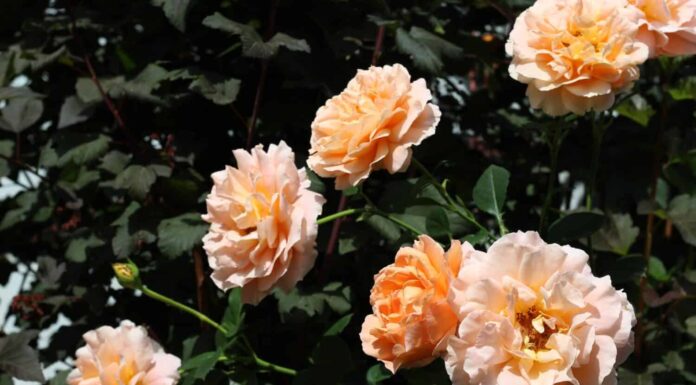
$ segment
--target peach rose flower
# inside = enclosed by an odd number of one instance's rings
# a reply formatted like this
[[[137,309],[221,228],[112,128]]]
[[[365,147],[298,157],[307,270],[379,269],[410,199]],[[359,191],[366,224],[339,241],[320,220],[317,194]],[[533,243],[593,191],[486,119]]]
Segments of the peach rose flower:
[[[371,291],[370,300],[374,314],[368,315],[364,321],[360,335],[364,352],[380,360],[392,372],[396,372],[399,368],[423,366],[433,361],[444,350],[446,338],[454,333],[457,323],[457,318],[447,301],[450,280],[456,276],[464,253],[474,249],[466,242],[463,248],[459,241],[454,241],[446,254],[438,243],[426,235],[421,235],[412,247],[403,247],[398,251],[394,263],[383,268],[375,277],[375,282]]]
[[[405,170],[410,163],[411,147],[419,144],[426,138],[434,134],[441,115],[439,108],[428,102],[432,97],[423,78],[412,82],[408,70],[398,63],[392,66],[371,67],[367,70],[359,70],[343,92],[327,101],[325,105],[320,107],[312,124],[311,146],[308,166],[321,177],[335,177],[335,187],[340,190],[355,186],[368,177],[372,170],[386,169],[391,174]]]
[[[527,85],[527,95],[533,108],[541,108],[547,115],[558,116],[572,112],[581,115],[591,110],[600,111],[608,109],[613,105],[616,93],[629,87],[639,76],[638,66],[648,58],[649,48],[637,39],[639,12],[626,6],[626,0],[539,0],[518,17],[506,45],[506,52],[513,57],[509,69],[511,77]]]
[[[639,35],[639,39],[647,44],[651,50],[651,56],[665,55],[672,56],[696,54],[696,3],[692,0],[628,0],[631,5],[638,9],[641,15]]]
[[[531,385],[571,384],[594,385],[616,383],[616,367],[626,359],[633,349],[632,327],[636,321],[634,310],[623,292],[615,289],[608,276],[599,278],[593,275],[587,263],[588,256],[584,251],[567,246],[545,243],[536,232],[520,232],[504,236],[493,244],[486,253],[473,252],[463,262],[457,279],[453,281],[449,299],[460,321],[456,335],[449,339],[445,358],[447,371],[455,385],[486,384]]]
[[[130,385],[134,384],[143,385],[175,385],[179,379],[178,369],[181,365],[180,359],[173,355],[165,353],[159,344],[150,338],[145,328],[135,325],[131,322],[126,320],[117,327],[104,326],[88,332],[83,335],[86,345],[78,349],[76,353],[75,369],[69,374],[67,381],[69,385],[110,385],[121,384]]]
[[[260,144],[249,152],[240,149],[233,151],[238,168],[228,166],[223,170],[212,174],[214,185],[206,200],[208,213],[202,218],[212,225],[203,240],[210,267],[214,270],[211,277],[219,289],[226,290],[236,287],[242,287],[242,302],[256,304],[276,286],[288,292],[304,277],[313,266],[316,258],[317,218],[321,213],[324,200],[322,196],[309,190],[310,183],[304,169],[298,169],[294,162],[294,152],[282,141],[277,145],[270,145],[266,153]]]

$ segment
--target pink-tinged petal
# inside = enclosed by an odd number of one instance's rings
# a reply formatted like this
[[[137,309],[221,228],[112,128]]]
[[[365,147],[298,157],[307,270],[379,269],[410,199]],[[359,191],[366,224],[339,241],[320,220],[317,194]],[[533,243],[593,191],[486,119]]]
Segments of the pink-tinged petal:
[[[293,150],[282,141],[269,146],[266,152],[260,144],[250,151],[234,150],[238,168],[228,167],[223,171],[213,174],[215,185],[206,201],[208,213],[202,218],[211,224],[209,232],[202,238],[212,272],[211,278],[222,291],[241,286],[243,302],[257,304],[275,287],[288,291],[307,274],[312,267],[316,258],[317,219],[324,201],[322,196],[309,190],[309,183],[305,170],[296,168]]]
[[[449,301],[460,321],[455,336],[448,339],[445,360],[447,370],[453,383],[465,385],[503,384],[548,385],[564,384],[583,385],[613,385],[616,381],[616,366],[623,361],[632,349],[633,334],[631,328],[635,322],[635,314],[624,293],[613,288],[608,277],[600,278],[593,276],[585,253],[569,246],[549,245],[533,232],[518,232],[503,236],[484,252],[469,252],[460,265],[459,275],[450,285]]]
[[[179,378],[180,359],[163,351],[160,345],[149,337],[145,329],[126,320],[115,328],[105,326],[84,335],[87,345],[79,349],[77,353],[76,367],[70,374],[67,381],[71,385],[174,385]]]

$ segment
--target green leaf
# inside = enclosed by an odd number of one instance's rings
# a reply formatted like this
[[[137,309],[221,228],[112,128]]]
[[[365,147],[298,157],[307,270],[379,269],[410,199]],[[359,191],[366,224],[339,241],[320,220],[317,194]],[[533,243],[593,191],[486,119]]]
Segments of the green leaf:
[[[558,219],[549,226],[547,237],[547,241],[561,243],[576,240],[590,235],[600,229],[604,221],[604,215],[597,212],[582,211],[568,214]]]
[[[366,374],[366,380],[368,385],[375,385],[387,380],[392,377],[392,373],[387,370],[382,363],[371,366],[368,370]]]
[[[20,222],[27,220],[29,213],[37,202],[38,200],[38,191],[26,191],[17,196],[15,200],[17,207],[6,212],[0,224],[0,231],[4,230]]]
[[[436,74],[441,72],[444,66],[442,57],[459,58],[463,53],[463,49],[432,33],[424,29],[414,26],[407,32],[403,28],[398,28],[396,34],[396,39],[397,49],[401,52],[410,56],[416,66],[422,69]]]
[[[641,95],[635,95],[624,101],[615,108],[619,114],[632,120],[646,128],[651,118],[655,113],[655,111],[649,103]]]
[[[480,230],[476,233],[470,234],[463,237],[462,240],[470,243],[473,245],[477,245],[485,243],[489,236],[489,233],[485,230]]]
[[[409,31],[409,33],[414,39],[418,40],[427,46],[430,50],[434,51],[437,55],[455,59],[459,58],[463,55],[464,51],[462,48],[444,39],[443,38],[424,29],[416,26],[412,26]]]
[[[324,334],[324,336],[338,335],[347,327],[350,322],[352,318],[353,314],[352,313],[346,315],[342,317],[333,324]]]
[[[281,290],[275,290],[274,295],[278,301],[278,309],[281,314],[283,320],[295,311],[306,314],[309,318],[319,314],[323,314],[326,310],[327,306],[335,312],[341,314],[346,313],[351,309],[350,294],[350,288],[338,282],[334,282],[325,286],[321,292],[308,293],[299,291],[299,289],[295,288],[287,294]]]
[[[67,260],[78,263],[84,263],[87,259],[87,249],[97,247],[104,245],[104,241],[98,238],[93,234],[86,238],[78,238],[71,240],[65,253],[65,256]]]
[[[630,214],[610,214],[607,218],[608,220],[602,228],[591,236],[592,246],[595,250],[611,252],[621,255],[626,255],[637,238],[639,233],[639,228],[633,224]]]
[[[186,17],[190,7],[190,0],[152,0],[153,5],[161,7],[165,15],[172,25],[181,32],[185,32],[186,26]]]
[[[31,98],[13,98],[8,101],[6,106],[2,108],[0,119],[0,127],[10,132],[19,133],[30,127],[40,119],[43,113],[44,108],[42,100]]]
[[[668,92],[673,99],[678,101],[683,100],[692,100],[696,99],[696,76],[691,76],[680,79],[676,84],[669,88]]]
[[[114,182],[114,187],[118,189],[123,189],[128,190],[129,194],[134,198],[139,200],[143,200],[156,180],[156,174],[152,169],[139,165],[132,165],[129,166],[117,176]]]
[[[218,105],[227,105],[234,102],[239,92],[241,81],[233,78],[227,79],[214,80],[202,74],[190,83],[189,89],[197,93]]]
[[[421,233],[429,235],[436,238],[444,238],[451,235],[449,219],[447,213],[443,207],[432,205],[413,205],[406,208],[404,213],[397,213],[392,215],[398,218],[419,230]]]
[[[692,196],[684,194],[676,197],[670,202],[667,214],[668,218],[671,219],[679,231],[684,241],[692,246],[696,246],[696,195]]]
[[[241,292],[241,288],[236,288],[229,291],[228,298],[228,304],[223,317],[221,324],[224,328],[228,330],[228,337],[236,335],[240,329],[242,325],[244,317],[242,297]]]
[[[29,346],[29,342],[38,336],[38,331],[33,330],[29,330],[13,334],[0,338],[0,370],[4,371],[19,380],[45,382],[38,354],[34,349]]]
[[[649,276],[654,279],[661,282],[666,282],[670,280],[670,275],[667,271],[662,261],[655,257],[651,256],[648,261],[648,265],[647,270]]]
[[[447,213],[444,209],[438,207],[438,209],[434,209],[430,211],[426,218],[425,226],[428,234],[435,238],[442,237],[446,237],[451,236],[450,226],[449,219]]]
[[[80,98],[75,95],[73,95],[66,98],[61,108],[59,116],[58,127],[60,129],[85,121],[90,118],[94,111],[94,104],[90,104],[83,102]]]
[[[95,139],[93,135],[86,135],[88,139],[94,138],[94,139],[84,142],[71,148],[59,157],[57,163],[59,166],[63,166],[70,162],[79,165],[85,164],[99,157],[107,151],[110,143],[109,137],[99,134]]]
[[[116,175],[123,171],[129,162],[133,155],[123,153],[119,151],[115,150],[106,154],[102,159],[101,163],[99,167],[104,170]]]
[[[365,221],[369,226],[380,234],[384,238],[390,242],[394,242],[399,239],[401,235],[401,231],[400,227],[388,219],[378,215],[370,215],[366,217]]]
[[[216,13],[207,17],[203,21],[203,25],[213,29],[219,30],[234,35],[238,35],[242,43],[242,51],[244,56],[263,59],[269,58],[275,55],[281,46],[294,51],[310,52],[310,48],[306,41],[302,39],[297,39],[283,33],[276,33],[269,41],[264,42],[261,37],[252,26],[245,24],[232,21],[216,11]]]
[[[437,74],[441,72],[444,66],[444,64],[441,58],[424,44],[413,37],[405,30],[401,28],[398,28],[396,34],[396,44],[399,51],[409,56],[415,66],[428,72]]]
[[[266,43],[276,50],[282,46],[289,50],[293,51],[309,53],[311,52],[310,46],[308,44],[304,39],[300,39],[294,38],[284,33],[277,33]]]
[[[163,254],[171,258],[179,257],[185,253],[190,253],[193,248],[202,242],[202,238],[207,231],[209,226],[202,220],[199,214],[195,213],[189,213],[168,219],[162,220],[158,226],[158,246]]]
[[[184,374],[182,377],[181,385],[192,385],[197,380],[204,380],[206,377],[212,370],[222,355],[222,353],[218,351],[209,351],[195,356],[184,362],[180,369]]]
[[[685,320],[685,324],[687,333],[691,335],[692,337],[696,338],[696,315],[693,315]]]
[[[510,174],[506,169],[495,165],[490,165],[484,172],[475,184],[473,191],[473,197],[475,205],[485,212],[500,218],[502,215],[508,187]]]
[[[692,195],[696,195],[696,149],[690,151],[683,155],[671,159],[664,169],[664,174],[667,180],[683,192]]]
[[[44,97],[44,95],[34,92],[30,88],[26,87],[13,87],[0,87],[0,100],[3,100],[17,98],[31,98],[35,99]]]
[[[85,104],[94,104],[102,101],[102,97],[97,86],[95,85],[93,79],[84,77],[86,78],[78,78],[75,85],[75,91],[78,98]],[[106,78],[100,78],[99,81],[105,93],[109,94],[111,96],[110,90],[125,83],[125,76],[116,76],[118,77]]]

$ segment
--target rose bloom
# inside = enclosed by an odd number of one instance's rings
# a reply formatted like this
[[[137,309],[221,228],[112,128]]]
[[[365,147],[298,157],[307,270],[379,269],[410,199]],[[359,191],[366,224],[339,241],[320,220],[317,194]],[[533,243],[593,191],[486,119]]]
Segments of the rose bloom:
[[[447,337],[454,333],[457,323],[457,318],[447,301],[450,280],[456,277],[464,252],[474,249],[467,243],[463,248],[459,241],[454,241],[446,254],[438,243],[426,235],[421,235],[412,247],[403,247],[398,251],[394,263],[383,268],[375,277],[375,282],[371,291],[370,300],[374,314],[366,316],[360,335],[364,352],[382,361],[391,372],[395,372],[401,367],[412,367],[423,366],[433,361],[444,349]]]
[[[67,381],[69,385],[111,385],[115,384],[134,385],[175,385],[179,379],[178,369],[181,365],[180,359],[173,355],[165,353],[159,344],[150,338],[144,327],[134,325],[131,321],[122,321],[119,327],[103,326],[95,330],[89,331],[82,336],[87,344],[77,350],[75,363],[76,367],[69,375]]]
[[[460,321],[456,335],[449,339],[445,358],[447,370],[454,384],[550,385],[555,384],[595,385],[616,383],[616,366],[623,362],[633,349],[633,334],[631,330],[636,321],[634,311],[623,292],[615,289],[608,276],[599,278],[593,275],[587,263],[588,257],[584,251],[567,246],[545,243],[536,232],[520,232],[504,236],[493,244],[486,253],[473,252],[463,262],[457,279],[453,281],[449,299]]]
[[[640,22],[639,39],[647,44],[651,50],[651,56],[663,55],[674,56],[696,54],[696,3],[692,0],[629,0],[630,4],[637,8],[642,16]]]
[[[304,277],[313,266],[316,258],[317,218],[321,213],[324,200],[322,196],[309,190],[310,183],[304,170],[296,167],[292,150],[282,141],[277,145],[270,145],[266,153],[260,144],[249,152],[240,149],[233,152],[237,162],[237,168],[228,166],[223,170],[212,174],[214,185],[206,200],[208,213],[202,218],[211,224],[208,234],[202,238],[210,267],[214,270],[211,277],[219,289],[226,290],[236,287],[242,287],[242,300],[246,303],[256,304],[276,286],[288,292]]]
[[[441,115],[439,108],[428,102],[432,97],[423,78],[412,82],[407,68],[399,64],[391,66],[371,67],[367,70],[359,70],[343,92],[327,101],[325,105],[320,107],[312,124],[311,146],[308,166],[321,177],[335,177],[335,187],[340,190],[355,186],[368,177],[372,170],[386,169],[390,173],[403,172],[410,163],[412,146],[418,145],[426,138],[434,134]]]
[[[533,108],[541,108],[547,115],[558,116],[572,112],[581,115],[591,110],[600,111],[608,109],[614,102],[616,93],[629,87],[639,76],[638,66],[648,58],[649,48],[637,39],[639,12],[628,7],[624,0],[539,0],[518,17],[506,45],[506,52],[513,57],[509,69],[511,77],[527,85],[527,95]]]

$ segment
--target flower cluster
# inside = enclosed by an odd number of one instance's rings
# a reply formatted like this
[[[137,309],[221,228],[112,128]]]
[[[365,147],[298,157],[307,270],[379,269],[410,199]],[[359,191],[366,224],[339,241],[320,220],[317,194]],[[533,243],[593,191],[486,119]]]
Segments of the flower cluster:
[[[613,105],[616,94],[630,87],[640,74],[638,66],[649,58],[659,55],[682,55],[696,52],[696,4],[689,0],[538,0],[517,18],[506,46],[507,53],[513,57],[509,70],[511,77],[527,85],[527,95],[533,108],[539,108],[549,115],[556,116],[572,113],[581,115],[591,110],[604,111]]]
[[[536,232],[519,232],[503,236],[485,252],[475,251],[471,245],[454,243],[447,254],[429,238],[422,236],[413,248],[404,248],[398,253],[394,264],[386,267],[376,276],[371,298],[374,314],[366,317],[361,335],[365,352],[383,361],[388,369],[394,371],[401,367],[423,366],[437,357],[443,357],[452,382],[457,385],[482,384],[549,384],[566,383],[592,385],[615,382],[616,366],[624,361],[632,350],[633,336],[632,327],[636,321],[633,309],[624,293],[614,288],[609,277],[596,277],[591,273],[586,252],[571,247],[545,243]],[[448,307],[442,304],[446,294]]]

